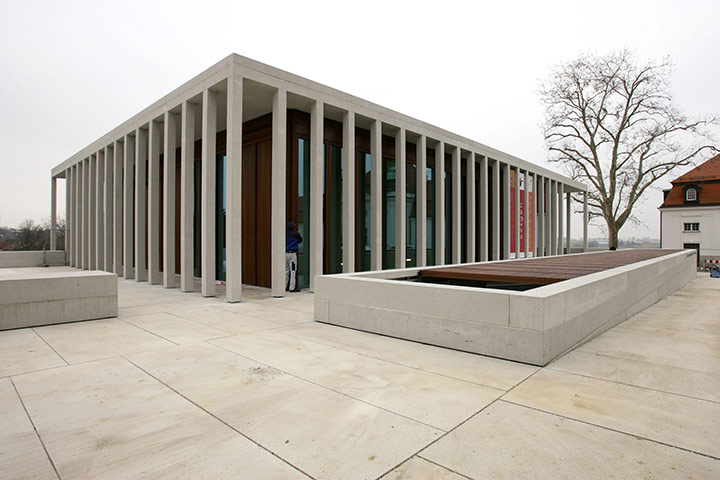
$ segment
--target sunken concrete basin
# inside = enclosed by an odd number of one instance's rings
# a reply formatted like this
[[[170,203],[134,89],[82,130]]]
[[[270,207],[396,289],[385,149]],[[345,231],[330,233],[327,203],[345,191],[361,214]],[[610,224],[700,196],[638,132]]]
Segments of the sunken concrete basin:
[[[100,271],[59,271],[16,268],[18,269],[0,269],[0,330],[4,330],[70,322],[112,317],[117,316],[117,275]]]
[[[643,310],[692,281],[696,275],[695,251],[674,250],[665,255],[521,291],[413,282],[422,269],[416,268],[319,276],[315,280],[315,320],[322,322],[434,345],[542,366],[561,355]],[[602,252],[541,258],[585,260],[590,263],[595,255],[616,253]],[[525,259],[509,261],[516,267]]]

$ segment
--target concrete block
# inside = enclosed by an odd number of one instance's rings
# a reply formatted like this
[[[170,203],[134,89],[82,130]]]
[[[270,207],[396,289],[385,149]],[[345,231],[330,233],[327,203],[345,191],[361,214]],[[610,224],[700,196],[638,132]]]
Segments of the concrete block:
[[[117,278],[113,273],[86,271],[56,272],[48,271],[40,273],[32,272],[25,274],[20,273],[0,274],[0,330],[19,328],[112,317],[117,316]]]
[[[314,300],[314,320],[322,322],[327,322],[328,318],[329,301],[315,297]]]
[[[371,332],[487,355],[540,365],[544,365],[564,352],[614,326],[695,278],[693,259],[682,254],[672,254],[667,256],[588,275],[523,292],[409,282],[401,279],[414,275],[416,269],[371,272],[318,277],[316,284],[316,319]]]
[[[509,295],[509,326],[514,327],[542,331],[544,328],[545,316],[545,305],[546,299],[534,297],[527,295]]]
[[[0,251],[0,268],[10,268],[35,267],[48,265],[55,266],[65,265],[65,252],[60,250],[50,250],[46,251]]]

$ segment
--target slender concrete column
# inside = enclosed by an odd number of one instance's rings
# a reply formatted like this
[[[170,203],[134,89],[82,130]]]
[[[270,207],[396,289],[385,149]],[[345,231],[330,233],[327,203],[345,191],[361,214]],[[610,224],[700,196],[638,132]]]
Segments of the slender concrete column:
[[[160,193],[161,187],[160,168],[161,138],[162,126],[160,122],[156,120],[150,120],[149,126],[148,169],[148,280],[149,284],[159,284],[163,281],[160,271],[160,243],[161,239],[160,210]]]
[[[108,272],[113,272],[113,244],[114,232],[113,228],[114,222],[114,215],[119,214],[113,209],[114,189],[114,145],[105,146],[105,156],[104,201],[104,225],[105,229],[104,236],[104,270]]]
[[[124,273],[124,278],[129,279],[134,278],[135,273],[134,266],[134,207],[135,203],[134,194],[135,187],[134,183],[135,163],[135,146],[136,140],[134,136],[126,135],[124,143],[124,181],[123,200],[124,206],[123,237],[124,249],[123,253]]]
[[[203,93],[202,126],[202,197],[201,201],[202,221],[201,235],[202,239],[202,257],[201,290],[204,297],[215,296],[216,274],[216,194],[217,190],[216,181],[216,153],[217,117],[217,93],[206,89]]]
[[[66,264],[72,265],[71,248],[72,241],[71,237],[72,221],[71,215],[72,197],[72,168],[65,169],[66,191],[66,206],[65,210],[66,214],[65,229],[65,233],[64,237],[65,241],[65,250]]]
[[[180,231],[180,287],[182,292],[191,292],[194,288],[194,267],[193,263],[194,257],[193,226],[194,194],[194,143],[195,121],[195,105],[185,100],[182,105],[181,134],[181,185],[180,216],[181,220]]]
[[[427,159],[426,136],[421,134],[416,144],[416,222],[417,228],[416,251],[416,263],[418,267],[423,267],[427,265]]]
[[[583,252],[588,252],[588,220],[589,222],[588,213],[588,196],[587,192],[583,192]]]
[[[113,223],[113,271],[119,276],[124,275],[123,256],[124,249],[123,248],[124,201],[124,193],[123,189],[124,181],[124,152],[125,144],[119,140],[114,143],[114,164]]]
[[[550,179],[547,179],[545,186],[545,208],[547,209],[545,217],[545,247],[548,255],[555,255],[555,242],[553,239],[552,226],[553,224],[552,219],[554,210],[553,209],[553,186],[554,182]]]
[[[521,215],[520,202],[520,182],[521,172],[519,168],[515,168],[515,177],[513,185],[514,191],[514,234],[515,254],[515,258],[520,258],[520,254],[522,249],[520,243],[520,228],[521,224],[520,219]]]
[[[85,271],[90,269],[90,216],[90,179],[91,175],[90,168],[90,158],[85,158],[83,161],[83,173],[82,177],[83,181],[82,190],[82,226],[83,232],[82,239],[83,243],[82,248],[82,267]]]
[[[82,256],[83,238],[82,240],[83,212],[82,206],[83,192],[82,170],[83,162],[81,159],[75,166],[75,220],[75,233],[74,237],[75,263],[76,268],[83,268]]]
[[[563,231],[564,209],[563,201],[564,197],[564,185],[558,181],[557,201],[558,211],[557,226],[558,248],[558,254],[561,255],[565,253],[565,247]]]
[[[147,280],[146,261],[146,256],[147,250],[146,239],[147,225],[146,227],[147,173],[148,143],[148,130],[144,128],[137,128],[136,133],[135,202],[135,277],[138,282]]]
[[[171,288],[176,286],[176,219],[176,171],[177,163],[176,159],[177,141],[177,114],[166,111],[164,115],[164,165],[163,180],[164,184],[163,193],[163,284],[164,288]],[[228,145],[229,147],[231,138],[228,130]],[[231,221],[229,215],[227,221]]]
[[[524,204],[523,213],[523,224],[524,236],[523,249],[526,258],[529,257],[529,247],[531,244],[530,237],[531,233],[529,229],[530,221],[530,216],[534,215],[534,211],[530,209],[529,202],[530,177],[529,173],[526,169],[524,172],[524,187],[523,200]]]
[[[500,191],[502,187],[500,179],[500,173],[501,165],[499,161],[494,161],[492,176],[493,217],[492,222],[492,256],[491,260],[497,260],[501,259],[501,253],[502,249],[500,229],[501,231],[501,223],[500,219],[503,214],[503,207],[500,200],[501,198]]]
[[[87,181],[88,187],[87,194],[88,192],[87,206],[88,204],[87,233],[88,242],[87,249],[88,253],[87,266],[89,270],[95,270],[96,266],[96,204],[97,194],[96,190],[97,162],[96,155],[91,155],[88,159],[88,177]]]
[[[310,241],[309,246],[310,290],[314,292],[315,276],[323,274],[323,242],[322,229],[323,223],[324,159],[324,106],[321,101],[317,101],[311,106],[310,119],[310,200],[309,225]],[[281,230],[285,232],[285,225]]]
[[[75,175],[75,167],[72,166],[68,168],[66,176],[69,180],[67,183],[67,190],[66,194],[68,198],[66,209],[66,253],[71,267],[76,267],[76,261],[74,245],[76,240],[75,233],[75,207],[76,203],[75,190],[75,184],[76,180]]]
[[[395,262],[396,268],[406,268],[406,241],[407,237],[406,222],[406,190],[407,174],[406,151],[406,133],[405,129],[401,127],[396,131],[395,140],[395,176],[396,180],[395,193]]]
[[[286,177],[287,155],[287,91],[279,88],[273,95],[272,134],[272,174],[271,227],[271,262],[272,274],[271,278],[272,296],[277,297],[283,297],[285,290],[285,252],[286,240],[285,235],[287,218],[286,211]]]
[[[228,79],[227,91],[227,143],[226,178],[226,300],[232,303],[241,301],[242,289],[242,162],[243,86],[243,78],[236,74],[233,69]]]
[[[480,214],[479,218],[480,222],[480,234],[479,238],[480,248],[480,256],[479,261],[483,262],[488,260],[488,185],[489,178],[488,173],[488,160],[487,156],[483,155],[480,158],[480,190],[479,192]]]
[[[511,252],[510,246],[511,232],[511,210],[510,206],[511,190],[511,180],[510,175],[511,169],[509,164],[503,164],[504,177],[503,186],[504,191],[503,200],[503,210],[504,226],[503,259],[509,259]]]
[[[382,125],[380,120],[375,120],[370,131],[371,171],[371,225],[370,230],[371,240],[370,244],[371,248],[371,270],[381,270],[383,254],[382,249],[382,236],[383,232],[382,223],[382,131]]]
[[[51,223],[50,240],[50,250],[57,250],[57,181],[56,177],[51,177],[51,212],[50,219]]]
[[[100,149],[96,155],[96,203],[95,232],[96,238],[96,270],[105,270],[105,255],[104,244],[105,222],[105,211],[104,207],[105,193],[105,149]]]
[[[571,231],[571,217],[572,219],[571,201],[572,199],[569,191],[566,195],[566,249],[568,254],[572,253],[571,248],[572,250]]]
[[[545,211],[544,182],[544,177],[536,175],[536,182],[535,197],[538,204],[537,208],[538,208],[537,220],[535,224],[535,229],[537,233],[536,237],[537,241],[536,254],[538,256],[545,256],[545,238],[544,234],[545,226]]]
[[[554,244],[552,230],[553,205],[552,201],[553,181],[549,179],[546,179],[545,186],[545,206],[546,210],[545,215],[545,245],[546,255],[553,255],[553,246]]]
[[[452,213],[451,226],[453,234],[452,238],[451,255],[452,263],[456,264],[461,262],[462,229],[461,222],[462,216],[461,189],[461,148],[456,146],[452,152],[452,200]]]
[[[558,209],[557,186],[557,182],[551,179],[550,184],[550,197],[551,204],[550,227],[550,245],[551,255],[558,255],[558,237],[557,233],[558,219]]]
[[[445,147],[443,142],[439,141],[435,149],[435,169],[436,179],[435,183],[436,191],[436,206],[435,222],[436,238],[435,247],[436,265],[445,265],[445,250],[446,246],[445,231],[445,190],[444,155]]]
[[[342,223],[343,239],[343,272],[355,272],[355,191],[356,165],[355,142],[355,116],[354,112],[345,112],[343,116],[343,206],[343,219]]]
[[[544,231],[545,255],[553,255],[553,244],[554,246],[552,231],[552,221],[553,213],[552,194],[553,184],[552,180],[545,178],[544,183],[545,214]]]
[[[76,163],[75,170],[75,220],[75,240],[74,244],[75,254],[75,267],[81,270],[83,265],[82,260],[82,248],[83,244],[82,235],[83,216],[82,203],[82,196],[83,190],[82,173],[83,161],[81,160]]]
[[[466,208],[466,220],[467,224],[466,243],[467,252],[466,257],[468,263],[472,263],[476,261],[476,240],[477,236],[476,231],[476,206],[477,208],[475,181],[475,154],[470,152],[467,159],[466,176],[467,191]]]

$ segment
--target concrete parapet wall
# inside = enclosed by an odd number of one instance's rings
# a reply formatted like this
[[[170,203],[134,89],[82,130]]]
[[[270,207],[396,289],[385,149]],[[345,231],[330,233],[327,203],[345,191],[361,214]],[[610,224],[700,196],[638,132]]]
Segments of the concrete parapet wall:
[[[117,277],[113,274],[95,271],[78,271],[74,272],[17,273],[0,276],[0,330],[20,328],[94,319],[113,317],[117,316]]]
[[[418,269],[393,270],[317,277],[315,283],[315,320],[416,341],[538,365],[544,365],[571,349],[623,321],[690,282],[696,275],[695,252],[684,251],[537,288],[523,292],[399,281],[417,275]]]
[[[53,250],[51,251],[0,251],[0,268],[34,267],[48,265],[54,266],[65,265],[65,252],[61,250]]]

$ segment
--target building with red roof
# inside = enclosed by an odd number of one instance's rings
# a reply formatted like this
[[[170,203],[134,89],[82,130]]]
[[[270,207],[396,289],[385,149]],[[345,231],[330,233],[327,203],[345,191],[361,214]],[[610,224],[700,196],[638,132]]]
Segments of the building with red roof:
[[[664,191],[664,203],[659,207],[661,218],[661,248],[688,248],[698,250],[698,266],[720,262],[720,155],[717,155],[671,182],[672,188]]]

